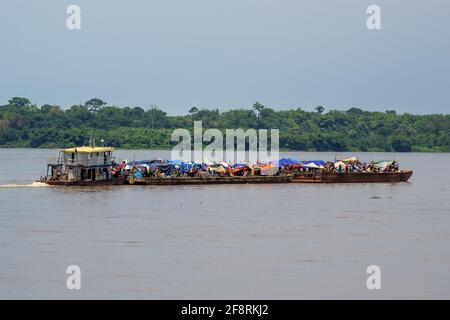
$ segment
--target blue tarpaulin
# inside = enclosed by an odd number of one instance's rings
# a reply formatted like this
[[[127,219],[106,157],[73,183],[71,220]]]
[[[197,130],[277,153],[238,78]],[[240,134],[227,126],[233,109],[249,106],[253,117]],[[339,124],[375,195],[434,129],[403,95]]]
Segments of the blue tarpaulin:
[[[299,163],[298,161],[288,158],[282,158],[280,159],[276,162],[278,166],[278,167],[287,166]]]

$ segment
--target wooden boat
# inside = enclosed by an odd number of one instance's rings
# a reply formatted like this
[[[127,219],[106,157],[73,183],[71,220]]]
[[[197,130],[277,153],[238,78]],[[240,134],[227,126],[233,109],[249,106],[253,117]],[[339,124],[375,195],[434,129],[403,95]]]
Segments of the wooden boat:
[[[127,183],[133,185],[193,185],[216,184],[249,184],[278,183],[287,183],[292,181],[294,177],[293,175],[286,175],[284,176],[231,176],[233,177],[225,176],[224,177],[218,176],[183,177],[148,177],[140,178],[130,177],[127,179]]]
[[[318,172],[320,173],[313,172],[295,173],[292,182],[299,183],[384,183],[403,182],[407,182],[414,172],[411,170],[404,170],[396,172],[387,172],[383,173],[369,172],[350,172],[346,173],[324,172]]]

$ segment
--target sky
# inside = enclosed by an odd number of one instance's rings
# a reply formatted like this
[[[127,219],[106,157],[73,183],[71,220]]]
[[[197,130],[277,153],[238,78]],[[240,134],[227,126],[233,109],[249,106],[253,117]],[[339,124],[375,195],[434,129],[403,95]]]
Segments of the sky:
[[[38,104],[55,104],[66,108],[97,96],[112,105],[148,107],[155,104],[171,115],[186,114],[191,107],[228,109],[235,108],[249,108],[257,101],[275,109],[301,108],[309,111],[320,105],[332,109],[344,110],[353,107],[376,111],[395,110],[400,113],[450,113],[450,1],[446,0],[339,0],[229,0],[225,1],[209,0],[73,0],[1,1],[0,13],[0,106],[14,96],[24,96]],[[73,3],[81,8],[81,30],[70,30],[66,27],[67,7]],[[366,25],[368,5],[377,4],[381,10],[381,30],[369,30]]]

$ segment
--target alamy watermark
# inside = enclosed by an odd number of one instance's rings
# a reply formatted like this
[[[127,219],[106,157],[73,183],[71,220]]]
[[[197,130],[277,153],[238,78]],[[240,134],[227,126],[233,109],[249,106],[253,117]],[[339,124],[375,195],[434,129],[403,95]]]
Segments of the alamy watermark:
[[[270,129],[270,152],[268,146],[269,135],[267,129],[246,129],[225,129],[225,139],[222,131],[218,129],[207,129],[203,134],[202,121],[194,121],[193,139],[190,131],[186,129],[175,129],[171,136],[171,142],[179,142],[172,148],[171,157],[172,160],[180,160],[188,162],[201,162],[205,160],[213,162],[222,162],[220,161],[240,163],[247,162],[252,163],[271,162],[279,160],[279,129]],[[204,147],[205,142],[209,144]]]
[[[366,13],[369,15],[366,22],[367,28],[370,30],[380,30],[381,28],[381,8],[377,5],[371,5],[367,8]]]
[[[66,18],[66,27],[70,30],[80,30],[81,28],[81,8],[77,5],[69,5],[66,10],[66,13],[70,15]]]
[[[66,288],[70,290],[80,290],[81,288],[81,268],[77,265],[69,265],[66,270],[66,274],[70,274],[69,275],[66,280]]]
[[[366,273],[370,275],[367,279],[366,282],[367,289],[372,290],[377,289],[375,290],[380,290],[381,288],[381,268],[377,265],[371,265],[367,267],[366,272]]]

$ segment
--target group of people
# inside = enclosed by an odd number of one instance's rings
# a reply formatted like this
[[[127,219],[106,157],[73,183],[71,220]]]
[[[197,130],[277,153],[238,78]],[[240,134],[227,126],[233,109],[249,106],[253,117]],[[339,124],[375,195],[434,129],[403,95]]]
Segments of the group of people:
[[[359,172],[361,173],[366,172],[368,173],[373,172],[377,173],[398,172],[399,170],[398,162],[394,160],[395,161],[384,161],[376,163],[377,162],[372,161],[368,164],[365,162],[361,162],[357,160],[355,161],[346,162],[342,161],[335,162],[327,162],[325,169],[326,172],[345,173]]]

